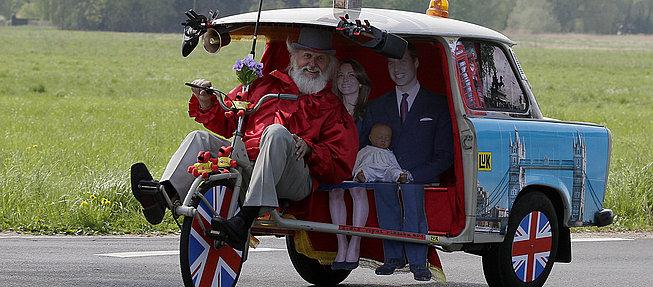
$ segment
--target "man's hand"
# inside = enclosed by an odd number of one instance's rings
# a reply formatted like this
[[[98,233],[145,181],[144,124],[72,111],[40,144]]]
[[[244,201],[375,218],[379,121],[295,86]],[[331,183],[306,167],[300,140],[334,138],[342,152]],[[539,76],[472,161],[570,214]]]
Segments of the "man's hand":
[[[404,172],[405,173],[401,173],[397,181],[400,183],[408,183],[408,174]]]
[[[292,134],[293,138],[295,141],[296,153],[295,151],[296,160],[298,160],[302,158],[311,152],[311,149],[305,141],[300,137],[295,134]]]
[[[366,182],[366,178],[362,170],[357,173],[355,178],[357,182]]]
[[[202,110],[206,110],[210,108],[213,104],[212,99],[210,94],[203,89],[197,88],[191,88],[194,97],[195,96],[199,101],[201,111]],[[211,82],[207,80],[203,79],[198,79],[193,81],[192,80],[192,84],[199,86],[207,87],[211,87]]]

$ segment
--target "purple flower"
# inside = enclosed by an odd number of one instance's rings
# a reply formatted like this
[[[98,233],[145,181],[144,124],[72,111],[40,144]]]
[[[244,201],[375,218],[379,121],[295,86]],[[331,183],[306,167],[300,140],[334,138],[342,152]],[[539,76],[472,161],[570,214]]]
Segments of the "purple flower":
[[[237,60],[233,67],[234,70],[237,71],[241,71],[244,65],[243,61],[239,59],[240,60]]]
[[[244,85],[249,85],[258,78],[263,77],[263,64],[258,62],[254,60],[252,55],[247,55],[245,58],[237,60],[233,67],[236,72],[239,82]]]
[[[243,61],[246,67],[247,66],[250,70],[254,70],[256,66],[257,62],[248,56]]]

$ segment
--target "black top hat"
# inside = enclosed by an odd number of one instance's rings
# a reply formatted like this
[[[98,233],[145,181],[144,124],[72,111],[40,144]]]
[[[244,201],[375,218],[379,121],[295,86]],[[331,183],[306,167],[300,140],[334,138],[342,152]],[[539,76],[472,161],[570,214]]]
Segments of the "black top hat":
[[[308,50],[320,53],[324,53],[333,55],[337,52],[331,47],[332,37],[331,32],[324,30],[308,27],[304,27],[300,30],[298,42],[291,43],[291,47],[297,49],[301,49]]]

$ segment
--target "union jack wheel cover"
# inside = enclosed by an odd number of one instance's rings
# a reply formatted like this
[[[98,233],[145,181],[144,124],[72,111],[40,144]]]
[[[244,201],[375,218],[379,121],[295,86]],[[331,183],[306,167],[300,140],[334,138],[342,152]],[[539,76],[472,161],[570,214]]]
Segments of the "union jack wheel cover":
[[[512,261],[513,269],[518,279],[526,283],[534,281],[543,273],[547,265],[552,247],[552,235],[551,226],[548,218],[543,212],[537,211],[533,211],[522,219],[515,232],[512,245]]]
[[[242,267],[242,260],[243,252],[238,251],[227,245],[221,247],[216,249],[212,238],[206,236],[203,228],[210,228],[212,215],[211,211],[203,201],[201,201],[197,208],[197,213],[192,223],[188,241],[188,259],[191,277],[194,286],[201,287],[230,287],[235,286]],[[204,194],[207,200],[213,207],[223,218],[227,218],[229,206],[231,200],[232,190],[220,185],[212,188]]]

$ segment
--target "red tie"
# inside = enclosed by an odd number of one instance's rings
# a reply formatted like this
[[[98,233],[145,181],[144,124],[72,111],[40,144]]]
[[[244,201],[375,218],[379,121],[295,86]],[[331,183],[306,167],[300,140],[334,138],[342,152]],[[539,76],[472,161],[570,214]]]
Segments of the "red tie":
[[[408,104],[407,97],[410,95],[406,93],[402,93],[402,98],[400,106],[400,116],[403,124],[403,122],[405,122],[408,112]]]

